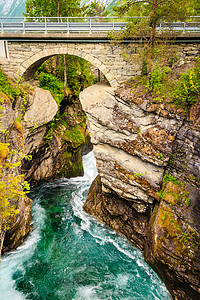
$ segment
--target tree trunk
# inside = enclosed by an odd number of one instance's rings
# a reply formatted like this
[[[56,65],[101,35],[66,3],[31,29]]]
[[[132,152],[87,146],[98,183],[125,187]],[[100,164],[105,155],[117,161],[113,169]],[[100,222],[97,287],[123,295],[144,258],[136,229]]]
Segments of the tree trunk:
[[[67,72],[66,63],[66,59],[65,54],[63,54],[64,68],[64,93],[66,91],[67,83]]]
[[[101,73],[99,69],[98,70],[98,83],[101,79]]]
[[[60,4],[58,0],[57,14],[58,20],[59,23],[60,11]]]
[[[154,45],[154,44],[156,36],[156,26],[157,20],[156,22],[155,17],[154,18],[152,26],[151,39],[151,41],[150,41],[152,48]],[[154,0],[153,12],[153,16],[157,15],[156,14],[156,13],[158,9],[158,0]]]
[[[1,256],[1,252],[4,240],[5,235],[5,231],[0,225],[0,258]]]

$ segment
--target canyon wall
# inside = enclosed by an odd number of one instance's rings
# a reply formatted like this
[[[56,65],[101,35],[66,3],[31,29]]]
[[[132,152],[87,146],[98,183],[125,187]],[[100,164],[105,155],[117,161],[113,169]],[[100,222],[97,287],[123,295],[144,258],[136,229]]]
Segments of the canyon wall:
[[[32,214],[31,210],[32,200],[27,197],[16,197],[14,190],[19,190],[20,182],[17,187],[14,178],[20,178],[20,174],[24,174],[24,179],[32,185],[38,184],[43,181],[53,181],[55,178],[80,176],[83,175],[82,153],[86,153],[91,150],[90,138],[86,126],[86,117],[83,111],[79,100],[69,104],[64,102],[60,107],[59,117],[56,115],[59,109],[54,99],[49,91],[40,88],[36,86],[28,86],[28,91],[24,93],[24,96],[18,96],[15,100],[8,97],[2,93],[0,96],[2,106],[0,138],[1,145],[9,145],[10,152],[8,148],[0,149],[0,162],[2,169],[2,178],[9,182],[10,175],[12,177],[13,187],[9,186],[6,189],[13,189],[13,194],[12,198],[7,205],[17,209],[18,213],[9,219],[3,220],[0,213],[0,223],[5,225],[0,227],[0,244],[3,253],[7,252],[18,247],[23,241],[31,229],[31,225]],[[7,165],[11,162],[16,163],[21,161],[23,162],[14,168]],[[57,118],[53,123],[51,122],[53,118]],[[0,209],[5,210],[2,206]],[[5,156],[5,149],[7,152]]]
[[[23,120],[25,147],[25,152],[29,157],[31,154],[31,160],[22,160],[22,173],[24,173],[26,179],[33,185],[43,181],[51,181],[57,178],[64,177],[73,177],[83,175],[83,169],[81,153],[84,145],[86,150],[91,147],[86,127],[86,118],[84,114],[79,100],[74,101],[70,104],[63,103],[59,108],[49,91],[36,87],[34,87],[33,95],[29,95],[26,111]],[[59,115],[55,114],[59,111]]]
[[[198,299],[200,295],[200,280],[199,276],[200,266],[199,238],[200,216],[200,191],[199,187],[200,169],[200,103],[198,102],[192,107],[189,119],[183,112],[172,107],[152,100],[148,94],[141,93],[140,88],[133,94],[131,86],[122,85],[116,90],[104,84],[99,84],[88,88],[80,94],[80,99],[90,123],[91,140],[94,147],[94,152],[97,162],[98,176],[92,184],[84,207],[85,211],[97,217],[98,220],[107,224],[112,228],[129,239],[132,243],[143,251],[146,260],[164,281],[174,299]]]

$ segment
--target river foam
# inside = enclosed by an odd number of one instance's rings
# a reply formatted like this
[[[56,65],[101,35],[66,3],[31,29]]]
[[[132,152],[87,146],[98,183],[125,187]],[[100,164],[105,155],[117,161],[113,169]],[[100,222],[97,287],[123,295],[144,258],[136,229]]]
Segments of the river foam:
[[[0,300],[20,300],[24,299],[45,300],[96,300],[126,300],[166,300],[171,299],[164,285],[152,269],[146,264],[140,251],[128,243],[126,239],[97,221],[83,211],[82,207],[87,195],[90,184],[97,175],[93,153],[92,152],[83,157],[85,175],[81,177],[57,180],[53,183],[43,184],[34,189],[30,194],[34,201],[33,212],[33,230],[22,246],[2,258],[0,269]]]

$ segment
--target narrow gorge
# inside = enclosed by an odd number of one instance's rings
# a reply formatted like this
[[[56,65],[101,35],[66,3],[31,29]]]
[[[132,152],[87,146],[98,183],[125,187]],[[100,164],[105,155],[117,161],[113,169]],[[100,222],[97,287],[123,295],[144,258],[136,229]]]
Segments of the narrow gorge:
[[[49,91],[39,88],[37,84],[33,87],[24,83],[22,95],[18,95],[14,101],[1,92],[2,113],[1,118],[1,142],[8,146],[10,150],[0,149],[1,163],[17,163],[19,159],[18,153],[23,148],[23,157],[21,166],[16,165],[15,169],[6,170],[4,176],[19,176],[22,172],[33,187],[39,184],[38,195],[41,182],[51,182],[55,179],[66,177],[83,176],[83,168],[81,155],[89,152],[93,147],[96,160],[98,175],[90,187],[84,209],[88,213],[96,217],[98,221],[104,223],[128,239],[133,245],[142,250],[145,260],[156,272],[164,282],[173,299],[198,299],[200,294],[200,280],[199,276],[200,266],[199,242],[200,206],[199,200],[200,194],[199,184],[200,172],[200,104],[199,100],[191,106],[189,114],[183,110],[154,99],[139,85],[133,89],[133,82],[129,81],[113,88],[106,82],[101,82],[87,88],[79,94],[80,101],[75,101],[69,105],[64,104],[59,107]],[[2,254],[15,249],[21,244],[31,230],[31,209],[32,201],[28,196],[20,198],[15,222],[9,226],[6,231],[1,228],[1,234]],[[186,62],[186,70],[191,66]],[[16,205],[14,199],[12,205]],[[63,183],[61,179],[61,188]]]

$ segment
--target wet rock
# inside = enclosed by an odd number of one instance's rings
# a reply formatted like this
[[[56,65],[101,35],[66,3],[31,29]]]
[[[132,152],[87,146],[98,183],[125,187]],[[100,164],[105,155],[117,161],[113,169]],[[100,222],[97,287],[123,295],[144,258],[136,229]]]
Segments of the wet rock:
[[[33,116],[32,123],[24,122],[25,128],[25,147],[26,155],[33,158],[30,160],[23,160],[22,165],[22,171],[25,175],[25,177],[33,186],[43,181],[52,181],[57,178],[83,176],[82,152],[85,155],[92,147],[90,140],[90,136],[85,123],[86,118],[79,101],[77,100],[70,104],[64,103],[64,107],[60,107],[60,112],[59,117],[55,116],[54,126],[49,123],[44,125],[43,122],[42,116],[35,108],[39,102],[40,98],[36,96],[36,105],[34,100],[30,109],[33,105],[32,111],[36,118],[41,119],[41,122],[37,123]],[[50,115],[46,115],[45,117],[49,122],[57,112],[57,105],[51,104]],[[55,103],[55,100],[47,94],[39,93],[39,97],[41,94],[44,98],[43,101],[46,105],[49,101]]]
[[[132,202],[126,201],[115,194],[111,193],[109,194],[102,191],[102,186],[100,176],[98,176],[92,184],[89,191],[87,201],[83,207],[85,211],[92,215],[96,216],[98,220],[105,223],[113,229],[125,236],[135,245],[140,249],[144,249],[148,227],[147,226],[149,221],[150,213],[150,207],[143,213],[138,213],[132,204]]]

